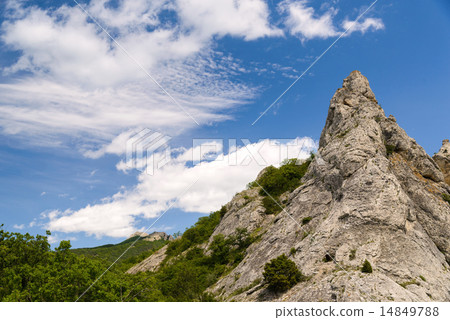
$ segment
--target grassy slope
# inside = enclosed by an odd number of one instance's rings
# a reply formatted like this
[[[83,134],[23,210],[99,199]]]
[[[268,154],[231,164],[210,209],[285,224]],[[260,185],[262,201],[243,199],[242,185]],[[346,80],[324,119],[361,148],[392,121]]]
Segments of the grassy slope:
[[[117,244],[109,244],[97,247],[89,248],[71,249],[76,254],[83,255],[87,257],[100,259],[112,263],[139,237],[134,237]],[[129,263],[136,263],[142,260],[158,249],[165,245],[169,241],[161,240],[151,241],[139,240],[122,256],[121,261]]]

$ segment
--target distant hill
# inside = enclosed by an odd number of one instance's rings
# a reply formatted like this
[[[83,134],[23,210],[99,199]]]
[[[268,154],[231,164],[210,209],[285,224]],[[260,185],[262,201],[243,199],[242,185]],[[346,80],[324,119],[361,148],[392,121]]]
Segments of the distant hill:
[[[139,238],[139,236],[133,236],[117,244],[108,244],[96,247],[73,249],[71,251],[79,255],[83,255],[92,258],[100,259],[111,263],[115,261],[135,240]],[[118,263],[137,263],[149,256],[149,255],[167,244],[168,240],[161,239],[150,241],[146,239],[140,238],[123,256]]]

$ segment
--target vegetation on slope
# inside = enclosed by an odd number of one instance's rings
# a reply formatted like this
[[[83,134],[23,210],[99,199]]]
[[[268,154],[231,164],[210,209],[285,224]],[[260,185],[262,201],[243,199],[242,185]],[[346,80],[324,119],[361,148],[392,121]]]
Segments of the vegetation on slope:
[[[287,257],[284,253],[276,258],[265,264],[263,276],[266,283],[268,283],[268,288],[275,292],[281,292],[285,291],[289,289],[299,282],[304,278],[301,272],[293,261],[287,258]]]
[[[290,159],[283,162],[279,169],[272,166],[268,167],[260,178],[254,182],[249,184],[249,187],[261,187],[260,195],[264,197],[262,201],[266,214],[277,214],[282,210],[279,196],[288,191],[291,192],[301,185],[301,180],[306,173],[310,164],[314,157],[313,153],[303,164],[297,165],[297,159]]]
[[[247,248],[257,239],[248,233],[246,229],[236,229],[231,236],[215,235],[206,253],[204,248],[226,212],[226,208],[222,207],[219,211],[213,212],[209,216],[200,218],[194,226],[186,230],[182,236],[168,243],[167,256],[157,272],[144,272],[133,275],[124,273],[128,268],[147,257],[164,245],[165,241],[138,241],[124,255],[121,260],[105,273],[104,272],[128,247],[135,239],[129,239],[116,245],[107,245],[95,248],[71,249],[70,241],[62,241],[55,250],[51,250],[47,236],[12,233],[5,231],[0,225],[0,301],[98,301],[213,301],[214,297],[206,292],[207,288],[216,283],[219,278],[227,274],[244,259]],[[279,168],[270,167],[257,182],[279,203],[279,196],[298,187],[312,160],[312,157],[299,166],[294,159],[288,160]],[[278,290],[290,286],[301,278],[301,273],[294,271],[289,261],[280,261],[290,272],[286,279],[275,275],[275,280],[283,283],[270,286]],[[262,189],[267,213],[275,213],[280,211],[279,206],[275,207],[272,199]],[[266,280],[270,278],[273,270],[278,269],[276,264],[266,270]]]
[[[111,263],[115,261],[124,251],[125,253],[120,260],[123,262],[135,264],[143,260],[165,245],[169,241],[163,240],[147,241],[141,239],[137,236],[128,239],[118,244],[109,244],[97,247],[89,248],[71,249],[72,252],[78,255],[83,255],[87,257],[100,259]],[[129,248],[132,244],[134,245],[130,248]],[[126,252],[125,252],[128,248],[130,249]]]
[[[70,251],[70,241],[61,241],[60,245],[52,252],[47,236],[38,235],[34,237],[28,234],[12,233],[3,230],[3,224],[0,228],[0,301],[76,301],[90,285],[104,272],[109,265],[100,260],[78,255]],[[112,268],[88,291],[81,297],[80,301],[124,301],[155,300],[160,299],[160,294],[155,286],[154,279],[125,274],[121,268]]]
[[[220,277],[233,269],[244,258],[247,247],[255,240],[245,229],[237,229],[234,234],[227,237],[220,235],[215,236],[210,247],[210,254],[206,255],[205,251],[199,245],[206,243],[226,210],[223,209],[201,219],[181,237],[169,244],[171,255],[157,272],[148,272],[131,275],[124,272],[134,264],[134,260],[143,254],[132,256],[115,265],[82,296],[80,301],[213,301],[213,297],[204,291],[216,282]],[[0,301],[75,301],[111,265],[108,253],[114,254],[124,246],[130,244],[131,240],[117,245],[81,250],[70,250],[70,241],[62,241],[59,246],[52,252],[46,236],[12,233],[0,229]],[[135,249],[134,254],[140,253]]]

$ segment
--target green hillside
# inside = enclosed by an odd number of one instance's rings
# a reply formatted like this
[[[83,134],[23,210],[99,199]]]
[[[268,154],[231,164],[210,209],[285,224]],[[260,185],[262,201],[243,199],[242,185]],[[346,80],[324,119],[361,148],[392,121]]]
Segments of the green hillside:
[[[135,236],[117,244],[108,244],[96,247],[73,249],[71,251],[78,255],[83,255],[90,258],[95,258],[106,261],[111,263],[115,261],[125,250],[129,249],[121,258],[118,263],[123,264],[133,264],[141,261],[165,245],[169,241],[163,240],[150,241],[138,240],[130,249],[129,247],[139,236]]]

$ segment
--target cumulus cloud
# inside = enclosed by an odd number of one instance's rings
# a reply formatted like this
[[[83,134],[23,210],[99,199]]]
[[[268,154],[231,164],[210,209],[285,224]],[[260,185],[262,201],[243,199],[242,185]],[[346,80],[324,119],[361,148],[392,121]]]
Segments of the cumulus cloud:
[[[383,29],[384,25],[381,19],[377,18],[367,18],[363,21],[352,21],[345,19],[340,25],[334,21],[338,11],[337,9],[329,6],[322,6],[323,13],[317,13],[313,7],[308,5],[310,1],[304,0],[297,1],[291,0],[285,0],[278,5],[279,11],[286,15],[284,23],[289,33],[299,38],[303,41],[317,38],[324,39],[335,37],[339,35],[348,29],[347,36],[355,32],[360,32],[363,34],[369,30],[374,31]]]
[[[266,36],[281,36],[283,31],[269,24],[269,10],[266,3],[260,0],[227,0],[215,1],[193,0],[176,0],[177,10],[183,24],[194,29],[202,35],[208,37],[213,34],[221,36],[229,34],[230,35],[242,37],[246,40],[252,40]]]
[[[205,142],[198,146],[186,149],[170,162],[150,175],[143,171],[138,178],[138,184],[130,190],[123,190],[110,197],[103,199],[100,203],[89,205],[78,210],[54,210],[44,215],[48,219],[47,228],[53,231],[66,232],[84,232],[89,235],[119,237],[127,236],[136,230],[135,226],[137,219],[142,218],[148,219],[157,217],[170,207],[178,208],[186,212],[195,212],[208,213],[217,209],[230,200],[235,193],[244,189],[247,183],[255,179],[260,170],[268,165],[278,165],[285,158],[306,158],[316,147],[316,143],[309,138],[296,139],[287,141],[263,140],[256,143],[249,143],[231,150],[228,154],[222,154],[220,148],[212,148],[217,142]],[[191,159],[202,159],[195,155],[215,152],[219,152],[214,160],[197,163]],[[200,153],[197,148],[202,148]]]
[[[299,1],[287,0],[280,3],[279,6],[281,12],[288,14],[284,23],[291,34],[297,36],[302,39],[307,40],[315,38],[321,38],[323,39],[336,36],[338,33],[333,23],[333,18],[336,13],[335,9],[330,9],[322,15],[318,15],[315,11],[313,7],[307,7],[307,1]]]
[[[377,30],[381,30],[385,28],[384,24],[381,19],[377,18],[367,18],[363,21],[354,21],[346,20],[342,23],[342,27],[346,30],[349,29],[347,35],[351,34],[351,33],[359,31],[363,34],[370,30],[376,31]]]
[[[14,223],[13,228],[20,230],[24,229],[25,227],[25,225],[24,224],[20,224],[20,225],[15,224]]]

